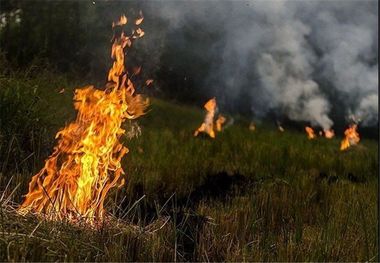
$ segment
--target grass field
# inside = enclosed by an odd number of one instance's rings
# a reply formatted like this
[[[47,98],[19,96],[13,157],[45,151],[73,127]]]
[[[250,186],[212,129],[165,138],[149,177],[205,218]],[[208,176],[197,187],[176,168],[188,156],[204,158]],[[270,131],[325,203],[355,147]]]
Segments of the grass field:
[[[339,151],[341,136],[330,140],[320,138],[311,142],[302,131],[288,129],[282,134],[273,125],[259,124],[255,132],[248,131],[249,120],[234,115],[234,124],[218,134],[215,140],[193,137],[192,133],[202,122],[204,113],[201,108],[179,105],[152,98],[149,112],[136,122],[141,129],[141,136],[124,140],[130,151],[122,164],[128,177],[126,186],[111,193],[105,205],[111,216],[99,229],[92,229],[84,225],[73,226],[66,222],[51,222],[29,215],[24,217],[17,214],[14,208],[21,202],[31,176],[40,169],[54,144],[54,134],[74,117],[72,99],[73,91],[77,84],[49,73],[37,76],[32,73],[12,76],[0,75],[0,170],[0,261],[379,261],[377,235],[378,215],[377,206],[378,142],[363,138],[359,145],[344,152]],[[126,124],[131,129],[138,129],[134,124]],[[58,93],[64,87],[66,92]]]

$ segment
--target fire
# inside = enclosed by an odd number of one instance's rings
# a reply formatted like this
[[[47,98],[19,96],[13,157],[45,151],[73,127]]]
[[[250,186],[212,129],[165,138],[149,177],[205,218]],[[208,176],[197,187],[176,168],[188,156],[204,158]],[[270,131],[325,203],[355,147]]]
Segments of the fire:
[[[335,135],[335,134],[334,130],[330,129],[331,130],[326,129],[325,128],[324,133],[325,138],[330,139],[334,137]]]
[[[345,138],[342,140],[340,150],[345,150],[351,146],[358,144],[360,140],[359,134],[357,131],[357,126],[358,125],[354,124],[345,130],[344,135],[345,133]]]
[[[315,139],[316,137],[314,130],[310,127],[306,126],[305,129],[306,132],[308,136],[308,139]]]
[[[280,132],[284,132],[285,130],[282,126],[280,121],[276,121],[277,127]]]
[[[249,125],[249,130],[254,131],[256,130],[256,126],[254,122],[251,122]]]
[[[105,90],[99,90],[90,85],[76,90],[74,98],[74,106],[77,111],[76,119],[61,130],[56,134],[57,142],[53,152],[46,161],[44,166],[32,179],[29,185],[29,191],[18,211],[23,214],[33,212],[46,215],[50,219],[57,220],[65,218],[74,221],[81,218],[85,218],[92,222],[96,220],[103,219],[105,215],[104,204],[107,194],[111,188],[122,186],[125,180],[121,178],[124,172],[121,166],[121,158],[130,151],[120,141],[120,137],[126,132],[121,126],[126,119],[134,119],[142,115],[148,105],[148,101],[142,99],[141,95],[134,95],[135,89],[133,83],[128,77],[129,73],[124,66],[124,48],[132,45],[132,39],[136,39],[142,34],[136,30],[129,37],[122,31],[119,36],[115,35],[113,42],[111,56],[114,60],[113,66],[109,71],[107,84]],[[127,18],[123,15],[118,22],[114,23],[112,27],[121,26],[127,23]]]
[[[215,123],[216,124],[216,128],[218,132],[222,131],[222,127],[225,122],[226,122],[226,118],[222,115],[220,113]]]
[[[142,22],[144,18],[142,13],[140,10],[139,15],[140,16],[137,20],[136,18],[135,25],[140,25]]]
[[[205,103],[204,107],[207,111],[204,121],[198,129],[194,132],[194,136],[199,136],[197,135],[201,132],[203,132],[207,134],[212,138],[215,138],[214,121],[215,113],[217,109],[216,97],[215,99],[215,97],[206,102],[206,105]]]

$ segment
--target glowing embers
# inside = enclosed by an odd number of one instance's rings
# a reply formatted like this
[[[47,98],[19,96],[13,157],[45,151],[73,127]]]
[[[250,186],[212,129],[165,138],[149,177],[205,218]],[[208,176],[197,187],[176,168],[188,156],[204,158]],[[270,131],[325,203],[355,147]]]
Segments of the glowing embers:
[[[98,90],[91,85],[75,91],[74,104],[77,114],[76,119],[56,134],[57,143],[52,154],[46,161],[42,170],[33,177],[29,185],[29,191],[19,209],[20,213],[34,212],[40,214],[44,214],[47,218],[56,220],[65,218],[74,221],[84,218],[92,223],[103,218],[105,214],[104,203],[108,192],[114,187],[122,186],[125,180],[120,177],[124,174],[121,164],[121,160],[128,151],[127,147],[123,146],[119,139],[126,132],[121,126],[126,119],[134,119],[142,115],[148,105],[148,101],[142,99],[141,95],[134,95],[135,88],[124,65],[124,48],[131,46],[132,40],[142,36],[141,30],[134,30],[129,37],[121,30],[119,35],[114,35],[112,50],[113,65],[109,72],[107,85],[105,90]],[[113,27],[122,27],[128,20],[123,15],[118,22],[113,24]]]
[[[342,140],[340,150],[345,150],[354,145],[358,144],[360,140],[360,137],[358,132],[357,131],[357,124],[352,124],[350,127],[345,130],[344,135],[345,133],[345,138]]]

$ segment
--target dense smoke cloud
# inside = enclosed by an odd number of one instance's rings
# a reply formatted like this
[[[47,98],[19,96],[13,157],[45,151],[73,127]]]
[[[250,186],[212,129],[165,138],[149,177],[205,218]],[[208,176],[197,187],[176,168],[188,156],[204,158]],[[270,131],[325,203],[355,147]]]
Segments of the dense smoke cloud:
[[[353,115],[365,124],[370,124],[378,121],[378,82],[377,17],[378,1],[320,1],[200,1],[173,2],[163,1],[149,2],[146,8],[161,18],[167,20],[170,29],[178,33],[174,36],[180,39],[184,28],[195,23],[199,26],[199,32],[219,32],[211,46],[204,47],[209,53],[211,68],[201,85],[212,90],[223,106],[231,104],[238,105],[243,96],[249,101],[253,117],[260,119],[272,111],[296,121],[306,121],[326,129],[334,125],[330,117],[332,106],[344,108],[345,116]]]
[[[348,2],[330,3],[326,6],[321,5],[318,9],[319,11],[310,22],[313,28],[313,32],[311,40],[320,50],[322,55],[319,61],[323,77],[330,81],[337,90],[339,95],[344,102],[348,114],[352,114],[357,118],[363,120],[364,124],[368,124],[378,120],[378,55],[377,2],[364,2]]]

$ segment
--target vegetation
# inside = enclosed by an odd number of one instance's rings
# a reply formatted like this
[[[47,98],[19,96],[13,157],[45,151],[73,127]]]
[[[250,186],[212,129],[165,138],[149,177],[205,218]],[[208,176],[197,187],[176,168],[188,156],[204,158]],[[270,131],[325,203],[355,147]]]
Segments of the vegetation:
[[[121,189],[115,189],[109,197],[106,206],[110,214],[109,218],[95,229],[82,224],[72,225],[66,222],[51,222],[31,215],[19,216],[14,209],[21,202],[31,176],[37,172],[52,149],[55,133],[74,117],[72,102],[73,89],[82,85],[48,72],[36,74],[31,71],[26,73],[0,76],[0,215],[0,261],[374,261],[378,261],[377,175],[378,163],[377,142],[363,138],[359,145],[344,152],[338,151],[341,138],[308,140],[303,131],[287,129],[283,134],[268,124],[257,125],[255,133],[248,129],[248,120],[234,115],[234,123],[218,134],[215,141],[205,137],[193,138],[192,133],[202,121],[204,112],[197,108],[153,99],[149,112],[138,121],[127,125],[130,131],[137,131],[136,122],[141,129],[140,136],[124,139],[130,151],[122,164],[126,171],[127,185]]]

